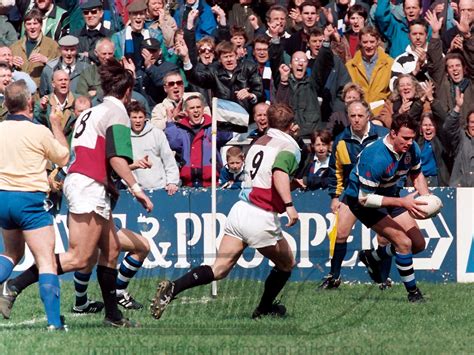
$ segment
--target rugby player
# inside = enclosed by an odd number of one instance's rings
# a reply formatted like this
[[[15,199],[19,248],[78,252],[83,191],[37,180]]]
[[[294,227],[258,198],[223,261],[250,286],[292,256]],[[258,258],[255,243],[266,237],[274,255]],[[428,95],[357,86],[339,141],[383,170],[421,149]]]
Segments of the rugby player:
[[[269,130],[253,144],[247,155],[245,164],[251,180],[242,191],[240,199],[232,208],[228,215],[223,236],[215,262],[212,266],[206,265],[196,267],[175,281],[167,280],[160,282],[150,308],[152,316],[159,319],[172,299],[184,290],[225,278],[238,260],[245,248],[249,246],[256,249],[275,264],[265,282],[264,290],[260,302],[252,314],[252,319],[267,315],[285,316],[286,308],[274,300],[289,279],[295,262],[290,246],[283,236],[278,214],[286,211],[288,218],[287,226],[293,226],[298,220],[298,214],[293,204],[291,192],[290,179],[297,169],[300,158],[299,146],[290,134],[295,128],[293,111],[287,105],[273,104],[267,111]]]
[[[105,325],[115,327],[133,327],[138,325],[124,317],[118,308],[116,298],[117,258],[120,251],[120,247],[111,213],[111,205],[118,195],[112,182],[112,172],[116,173],[130,188],[135,198],[149,211],[153,210],[153,205],[136,181],[129,167],[133,159],[130,136],[130,122],[125,106],[130,100],[134,84],[134,78],[132,73],[115,60],[109,60],[106,65],[100,67],[99,71],[101,82],[105,97],[103,103],[83,112],[78,119],[73,132],[71,144],[72,155],[64,185],[64,194],[68,200],[69,210],[69,251],[55,256],[58,274],[77,270],[88,269],[96,262],[97,248],[100,252],[97,269],[97,275],[105,306]],[[16,297],[25,287],[37,280],[37,270],[34,265],[25,276],[20,282],[4,283],[0,297],[0,311],[4,316],[9,315]]]
[[[408,293],[408,301],[413,302],[419,302],[424,300],[423,296],[416,284],[412,255],[425,250],[425,240],[414,219],[410,213],[419,218],[424,218],[424,213],[419,207],[427,203],[415,200],[417,194],[424,195],[429,194],[427,183],[421,171],[420,148],[414,140],[418,127],[417,122],[406,115],[395,115],[388,135],[370,145],[363,150],[357,163],[350,175],[348,185],[343,195],[343,199],[353,213],[362,223],[390,241],[392,243],[385,246],[380,246],[375,250],[363,250],[359,252],[359,259],[367,266],[369,274],[374,281],[378,283],[382,282],[380,272],[380,262],[390,256],[395,256],[397,269]],[[400,198],[398,181],[408,173],[411,176],[416,192]]]

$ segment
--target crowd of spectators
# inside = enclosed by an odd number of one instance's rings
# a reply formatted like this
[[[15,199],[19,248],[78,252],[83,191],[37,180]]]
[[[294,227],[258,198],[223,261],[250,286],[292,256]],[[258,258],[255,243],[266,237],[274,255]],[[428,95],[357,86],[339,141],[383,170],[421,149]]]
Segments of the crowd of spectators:
[[[217,178],[223,188],[239,188],[245,177],[245,147],[241,147],[242,137],[251,144],[264,135],[268,125],[265,112],[273,103],[285,103],[293,109],[299,129],[294,132],[303,154],[296,180],[303,189],[329,189],[334,198],[354,163],[350,150],[365,146],[388,130],[395,115],[407,115],[421,126],[417,140],[422,152],[422,169],[431,186],[474,187],[474,0],[315,0],[311,1],[291,0],[124,0],[0,0],[0,121],[8,114],[3,102],[5,88],[12,82],[24,79],[35,102],[33,109],[35,122],[51,128],[49,116],[52,111],[60,114],[64,134],[69,135],[80,112],[104,100],[97,69],[114,57],[135,75],[135,84],[128,112],[131,120],[133,152],[137,161],[149,161],[148,169],[136,168],[134,173],[142,186],[148,189],[165,189],[172,195],[180,186],[206,187],[211,185],[212,98],[231,100],[242,106],[251,115],[248,131],[245,135],[217,129]],[[358,121],[356,110],[360,108],[362,121]],[[353,102],[353,113],[350,117],[347,110]]]

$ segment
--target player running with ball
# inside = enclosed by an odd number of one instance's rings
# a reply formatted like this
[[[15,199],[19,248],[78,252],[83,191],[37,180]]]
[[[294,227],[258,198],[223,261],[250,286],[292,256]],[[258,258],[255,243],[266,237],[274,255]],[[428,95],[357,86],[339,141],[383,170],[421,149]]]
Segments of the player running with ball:
[[[414,140],[418,130],[417,123],[407,115],[399,115],[394,117],[390,133],[386,137],[375,142],[364,149],[361,154],[358,162],[352,171],[343,197],[353,213],[362,223],[387,239],[392,243],[386,246],[380,247],[375,250],[363,250],[359,252],[359,258],[367,267],[371,277],[376,283],[381,283],[380,268],[380,262],[387,257],[394,255],[399,273],[408,293],[408,301],[413,302],[423,301],[423,296],[416,284],[412,255],[425,250],[425,240],[412,215],[416,218],[426,218],[422,207],[428,203],[415,200],[415,194],[425,195],[429,194],[426,181],[421,171],[420,156],[420,149]],[[416,191],[404,197],[399,197],[398,181],[408,173],[411,177]]]

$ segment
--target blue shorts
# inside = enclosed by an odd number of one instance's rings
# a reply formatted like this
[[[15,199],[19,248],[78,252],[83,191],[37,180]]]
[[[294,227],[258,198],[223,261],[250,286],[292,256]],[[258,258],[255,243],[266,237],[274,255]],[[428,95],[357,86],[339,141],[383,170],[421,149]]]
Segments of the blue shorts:
[[[46,198],[46,193],[42,192],[33,192],[11,191],[0,190],[0,225],[3,229],[8,230],[18,229],[21,230],[32,230],[41,228],[53,224],[53,217],[50,211]]]
[[[359,199],[349,196],[344,196],[343,202],[348,205],[351,211],[366,227],[370,228],[387,216],[394,218],[398,216],[407,211],[404,207],[391,207],[371,208],[365,207],[359,203]]]

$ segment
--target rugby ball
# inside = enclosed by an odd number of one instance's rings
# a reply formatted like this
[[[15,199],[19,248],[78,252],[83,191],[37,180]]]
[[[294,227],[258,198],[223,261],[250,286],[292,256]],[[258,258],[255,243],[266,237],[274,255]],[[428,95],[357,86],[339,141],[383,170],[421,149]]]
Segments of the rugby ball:
[[[435,216],[439,213],[443,206],[443,204],[440,198],[435,195],[431,194],[427,194],[429,195],[423,195],[419,196],[414,200],[426,202],[428,204],[424,205],[420,205],[419,208],[421,210],[427,215],[423,218],[415,217],[410,211],[410,215],[415,218],[420,219],[427,219],[431,218]]]

